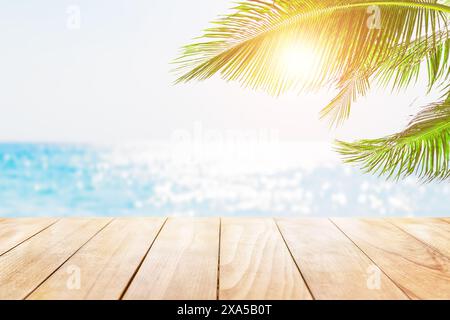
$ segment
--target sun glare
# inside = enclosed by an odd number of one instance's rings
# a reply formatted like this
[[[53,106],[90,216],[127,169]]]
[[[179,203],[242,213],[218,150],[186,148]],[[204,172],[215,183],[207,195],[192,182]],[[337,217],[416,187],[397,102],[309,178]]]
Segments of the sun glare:
[[[301,43],[288,45],[282,50],[280,60],[282,72],[289,78],[293,80],[297,79],[305,81],[311,80],[312,77],[317,73],[319,65],[319,55],[314,51],[312,47],[307,45],[303,45]]]

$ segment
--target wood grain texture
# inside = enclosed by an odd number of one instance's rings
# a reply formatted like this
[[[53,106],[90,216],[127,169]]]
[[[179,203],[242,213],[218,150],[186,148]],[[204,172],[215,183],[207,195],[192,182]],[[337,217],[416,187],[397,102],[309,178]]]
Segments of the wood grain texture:
[[[404,232],[386,220],[378,219],[333,219],[334,222],[394,281],[410,298],[417,299],[450,299],[450,263],[449,259],[427,245],[419,241],[410,235]]]
[[[123,298],[126,299],[216,299],[217,292],[219,232],[220,222],[219,218],[169,218],[165,224]]]
[[[171,218],[163,225],[164,218],[91,218],[54,220],[41,218],[23,219],[0,219],[0,278],[0,299],[119,299],[125,293],[124,299],[255,299],[310,299],[309,290],[316,299],[401,299],[408,297],[415,299],[450,299],[450,222],[449,218],[323,219],[277,219],[278,229],[273,219],[223,218],[221,231],[219,218]],[[73,281],[79,269],[79,288]]]
[[[393,219],[389,219],[389,221],[401,229],[440,252],[448,258],[450,258],[450,224],[440,219],[424,218],[397,218]]]
[[[9,250],[10,250],[24,241],[28,239],[57,221],[57,219],[53,218],[18,218],[14,219],[0,219],[0,256]]]
[[[333,224],[327,219],[313,218],[309,219],[278,219],[277,222],[284,237],[315,299],[409,299],[386,275],[379,271],[378,267]]]
[[[114,299],[119,299],[127,286],[129,282],[151,245],[165,220],[164,218],[125,218],[114,220],[85,245],[36,290],[30,295],[29,299]]]
[[[222,218],[220,257],[220,283],[219,299],[310,299],[312,298],[304,281],[287,248],[273,219],[267,218]]]
[[[37,287],[86,242],[110,221],[110,219],[62,219],[53,225],[0,257],[0,299],[23,299]]]

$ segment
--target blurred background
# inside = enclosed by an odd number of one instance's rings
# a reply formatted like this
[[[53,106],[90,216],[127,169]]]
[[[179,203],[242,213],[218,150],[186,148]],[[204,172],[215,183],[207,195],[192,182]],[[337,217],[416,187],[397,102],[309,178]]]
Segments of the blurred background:
[[[330,129],[327,121],[319,120],[318,112],[336,93],[332,88],[307,94],[294,92],[278,97],[243,89],[239,85],[216,79],[173,86],[175,78],[170,62],[176,57],[180,47],[192,41],[217,15],[226,13],[233,4],[229,0],[119,1],[32,1],[8,2],[3,0],[0,15],[0,88],[0,216],[58,215],[300,215],[317,216],[448,215],[450,205],[447,200],[450,190],[448,183],[421,184],[412,178],[399,182],[390,181],[364,174],[358,169],[343,164],[333,150],[333,139],[353,140],[387,135],[403,128],[417,108],[436,98],[436,93],[427,94],[424,79],[406,91],[389,92],[375,86],[369,95],[353,105],[351,118],[339,129]]]

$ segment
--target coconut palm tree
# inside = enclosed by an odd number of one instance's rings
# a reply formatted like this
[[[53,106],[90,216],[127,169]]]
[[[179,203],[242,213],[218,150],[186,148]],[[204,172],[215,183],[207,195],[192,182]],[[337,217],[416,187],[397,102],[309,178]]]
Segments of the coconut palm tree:
[[[429,89],[442,90],[442,99],[423,108],[403,131],[383,138],[350,142],[337,141],[337,149],[343,156],[346,162],[359,164],[365,171],[381,174],[398,179],[414,174],[426,181],[437,179],[442,180],[450,178],[450,68],[448,60],[450,52],[450,39],[448,27],[450,8],[450,0],[245,0],[238,3],[231,14],[220,17],[203,35],[200,42],[185,46],[176,61],[176,69],[180,74],[177,83],[209,78],[218,73],[223,79],[239,81],[245,87],[264,90],[273,95],[279,95],[288,90],[298,91],[334,87],[338,92],[336,96],[321,112],[321,116],[330,118],[331,124],[338,125],[349,117],[352,103],[359,97],[365,95],[373,83],[396,90],[406,88],[414,83],[423,68],[427,71]],[[282,58],[294,52],[294,59]]]

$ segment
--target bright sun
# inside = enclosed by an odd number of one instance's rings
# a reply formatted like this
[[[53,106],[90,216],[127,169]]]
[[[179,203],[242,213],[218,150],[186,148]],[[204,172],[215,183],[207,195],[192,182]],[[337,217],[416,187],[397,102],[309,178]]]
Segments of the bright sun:
[[[288,45],[282,50],[280,59],[282,72],[290,79],[309,80],[317,73],[317,69],[319,65],[319,56],[310,46],[299,43],[298,44]]]

